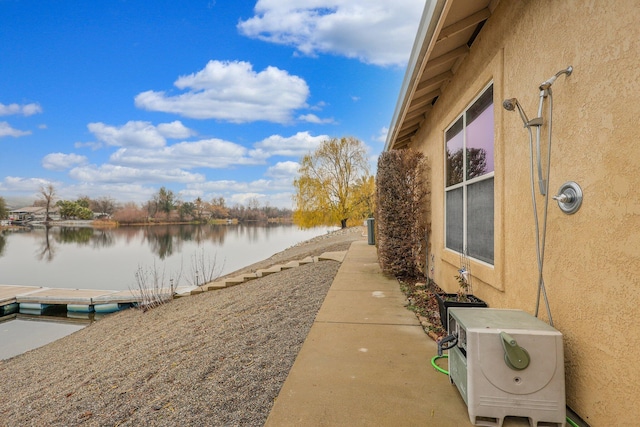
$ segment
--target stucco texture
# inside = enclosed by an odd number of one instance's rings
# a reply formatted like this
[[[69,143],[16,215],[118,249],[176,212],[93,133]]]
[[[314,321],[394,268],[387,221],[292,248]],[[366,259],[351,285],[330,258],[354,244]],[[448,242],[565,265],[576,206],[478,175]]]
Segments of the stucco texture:
[[[494,85],[495,139],[495,267],[472,262],[474,293],[495,308],[519,308],[534,314],[538,279],[529,171],[529,137],[518,114],[502,109],[502,99],[516,97],[531,119],[537,115],[540,83],[571,64],[575,70],[570,77],[560,76],[553,86],[553,125],[550,186],[552,196],[565,181],[575,181],[583,188],[584,200],[579,212],[566,216],[553,200],[549,200],[544,275],[554,326],[564,334],[567,404],[592,426],[637,425],[635,411],[640,398],[640,364],[636,352],[640,347],[640,195],[640,136],[638,95],[640,90],[640,1],[523,1],[501,1],[485,25],[459,69],[410,145],[426,153],[431,162],[431,245],[433,280],[447,291],[455,291],[459,256],[444,248],[444,131],[491,80]],[[539,215],[542,221],[544,199],[536,190]],[[546,143],[548,109],[541,135]],[[543,303],[540,308],[541,318],[549,320]]]

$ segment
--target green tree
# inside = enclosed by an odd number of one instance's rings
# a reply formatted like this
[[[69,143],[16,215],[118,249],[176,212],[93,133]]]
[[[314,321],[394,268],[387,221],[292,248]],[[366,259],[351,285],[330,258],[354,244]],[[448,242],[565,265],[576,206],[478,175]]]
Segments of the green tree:
[[[179,215],[181,220],[184,220],[186,218],[191,218],[195,216],[196,210],[196,205],[192,202],[185,202],[180,205],[179,210]]]
[[[154,195],[152,204],[155,205],[155,211],[165,213],[166,217],[168,218],[171,212],[176,209],[176,205],[177,201],[175,195],[172,190],[168,190],[165,186],[161,187],[156,195]]]
[[[80,196],[75,203],[82,207],[89,208],[90,208],[91,202],[92,202],[89,196],[84,195],[86,196]]]
[[[56,203],[59,209],[60,216],[64,219],[77,219],[88,220],[93,218],[93,212],[89,209],[76,202],[65,200],[61,200]]]
[[[305,155],[301,160],[301,165],[298,171],[300,176],[293,181],[296,189],[294,200],[296,206],[293,216],[294,222],[303,227],[338,224],[345,229],[349,220],[360,220],[364,218],[361,206],[364,200],[357,190],[358,182],[365,182],[369,180],[368,162],[366,149],[363,143],[357,139],[349,137],[336,139],[325,140],[315,152]]]
[[[0,197],[0,219],[6,219],[8,216],[8,212],[6,202],[4,198],[2,197]]]

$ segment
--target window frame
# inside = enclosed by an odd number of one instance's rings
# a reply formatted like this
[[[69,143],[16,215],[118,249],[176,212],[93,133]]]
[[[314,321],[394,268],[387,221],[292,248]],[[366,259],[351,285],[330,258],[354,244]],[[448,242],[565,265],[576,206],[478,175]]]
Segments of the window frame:
[[[489,180],[492,180],[493,195],[492,199],[493,207],[492,216],[493,226],[491,239],[493,247],[491,260],[478,258],[472,255],[467,255],[474,261],[494,269],[496,262],[496,198],[495,161],[496,143],[495,124],[497,119],[495,111],[495,104],[496,88],[493,80],[490,80],[450,123],[443,131],[444,153],[443,159],[444,163],[444,248],[457,254],[467,252],[468,238],[468,188],[474,184]],[[491,155],[495,157],[491,159],[492,166],[491,171],[478,176],[468,178],[468,151],[467,130],[469,123],[467,123],[467,114],[474,105],[490,88],[492,92],[491,103],[480,112],[472,121],[488,108],[493,108],[493,142]],[[447,210],[447,198],[449,194],[462,188],[462,245],[460,249],[449,247],[448,224],[449,214]],[[463,159],[462,180],[449,185],[449,169],[450,164],[448,156],[447,143],[452,140],[460,133],[462,134],[462,147]],[[457,126],[462,121],[461,130],[448,140],[447,135],[448,131]]]

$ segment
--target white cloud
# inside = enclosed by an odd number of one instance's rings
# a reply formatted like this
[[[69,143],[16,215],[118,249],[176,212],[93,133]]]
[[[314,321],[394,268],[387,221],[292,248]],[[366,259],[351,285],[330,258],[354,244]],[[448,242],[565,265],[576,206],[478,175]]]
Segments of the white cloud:
[[[178,139],[187,138],[196,134],[194,131],[186,127],[179,121],[174,121],[170,123],[162,123],[157,126],[158,131],[163,135],[168,138],[173,139]]]
[[[316,104],[317,105],[311,106],[309,108],[310,110],[314,110],[319,111],[329,105],[326,102],[322,101],[321,101]]]
[[[42,161],[42,166],[46,169],[60,171],[68,169],[76,165],[82,165],[87,163],[87,157],[75,154],[52,153],[45,156]]]
[[[79,195],[89,195],[93,198],[97,198],[106,196],[111,197],[117,196],[115,198],[117,202],[122,203],[130,202],[143,203],[151,198],[153,194],[157,193],[158,189],[151,186],[146,186],[135,183],[108,183],[83,182],[67,186],[61,189],[60,196],[64,198],[74,199]]]
[[[269,205],[269,206],[281,208],[286,208],[290,209],[293,208],[293,194],[289,192],[273,193],[266,194],[262,193],[249,192],[247,193],[235,193],[229,197],[230,205],[238,204],[245,205],[252,199],[257,199],[261,206]]]
[[[32,134],[31,133],[31,131],[24,131],[13,128],[9,123],[5,122],[0,122],[0,138],[7,136],[16,137],[24,136]]]
[[[230,196],[230,205],[238,204],[245,205],[251,200],[259,200],[257,201],[264,204],[266,195],[260,193],[251,192],[247,193],[236,193]]]
[[[111,155],[110,162],[115,164],[142,167],[165,167],[178,164],[181,168],[187,169],[200,167],[207,168],[225,168],[236,165],[252,165],[264,163],[265,154],[255,150],[250,150],[240,145],[230,142],[217,139],[210,139],[191,142],[182,142],[158,149],[134,148],[122,148]]]
[[[297,176],[300,165],[299,163],[290,161],[283,162],[278,162],[273,166],[269,167],[265,173],[265,176],[277,179],[286,179],[292,182],[295,176]]]
[[[279,177],[276,179],[260,179],[252,181],[220,180],[195,183],[187,185],[187,189],[183,191],[183,193],[202,197],[206,200],[216,197],[224,197],[230,204],[237,203],[243,203],[250,198],[254,197],[264,202],[269,202],[270,206],[290,207],[293,188],[292,183],[293,181],[291,177]]]
[[[129,121],[125,125],[119,126],[112,126],[99,122],[87,124],[89,130],[95,135],[98,140],[112,146],[157,148],[166,146],[166,138],[176,139],[179,138],[185,138],[195,134],[195,132],[187,128],[179,121],[175,121],[171,123],[166,123],[155,126],[149,122],[143,121]]]
[[[200,183],[196,183],[188,186],[189,189],[198,189],[206,192],[221,193],[260,191],[259,192],[265,191],[271,188],[271,180],[260,179],[249,182],[245,182],[233,180],[226,180],[208,181]]]
[[[238,166],[257,165],[264,164],[267,159],[272,156],[285,156],[298,158],[314,150],[324,141],[331,138],[326,135],[311,136],[308,132],[299,132],[293,136],[285,137],[278,135],[273,135],[255,144],[253,149],[231,142],[213,138],[199,141],[186,141],[159,148],[133,147],[124,147],[119,149],[110,156],[109,160],[110,164],[139,168],[158,168],[179,167],[186,170],[196,168],[220,169]]]
[[[333,118],[322,119],[317,116],[314,114],[308,114],[304,115],[299,115],[298,120],[316,124],[328,124],[333,123],[335,122]]]
[[[87,147],[93,150],[94,151],[99,149],[103,147],[103,144],[99,142],[78,142],[74,143],[74,148],[80,148]]]
[[[389,129],[386,126],[381,128],[378,135],[373,137],[373,138],[375,141],[385,143],[386,141]]]
[[[178,168],[168,169],[142,169],[113,165],[106,164],[99,166],[92,165],[77,167],[73,169],[68,173],[71,178],[81,182],[90,183],[129,183],[133,182],[138,183],[191,183],[204,181],[204,175],[198,174],[190,173]]]
[[[363,62],[379,65],[406,65],[424,6],[424,1],[416,0],[396,0],[392,2],[385,0],[308,0],[303,3],[295,0],[259,0],[254,9],[255,16],[239,23],[237,28],[244,35],[266,41],[295,47],[299,53],[312,56],[322,53],[334,54],[357,59]]]
[[[273,193],[268,195],[268,200],[264,201],[269,203],[270,206],[281,208],[293,209],[294,205],[293,200],[293,192],[282,192],[278,193]]]
[[[0,116],[9,115],[13,115],[17,114],[26,116],[30,116],[36,114],[41,113],[42,109],[40,105],[36,103],[21,105],[15,103],[7,105],[0,103]]]
[[[51,183],[57,188],[60,184],[39,178],[24,178],[20,177],[6,176],[2,182],[0,182],[0,190],[8,192],[20,192],[18,193],[30,192],[34,194],[38,191],[40,187]]]
[[[309,88],[304,80],[275,67],[268,67],[263,71],[255,72],[251,63],[240,61],[218,61],[212,60],[201,70],[196,73],[180,77],[173,83],[176,87],[187,92],[173,96],[161,91],[150,90],[139,94],[134,98],[137,107],[152,111],[159,111],[178,114],[187,117],[199,119],[215,119],[239,123],[258,121],[266,121],[284,123],[291,121],[293,111],[306,107],[306,100],[309,95]]]
[[[255,144],[255,148],[270,155],[274,155],[294,157],[300,157],[314,150],[324,141],[331,138],[326,135],[311,136],[308,132],[299,132],[294,135],[289,137],[285,137],[278,135],[273,135]]]
[[[237,204],[246,205],[249,200],[256,199],[263,206],[268,205],[273,207],[286,208],[292,209],[293,204],[292,200],[293,194],[289,191],[283,190],[278,190],[271,186],[268,188],[260,186],[258,182],[245,183],[241,183],[234,181],[218,181],[205,184],[202,188],[194,188],[181,191],[179,193],[185,200],[200,197],[206,200],[219,197],[224,197],[228,206],[232,206]],[[263,181],[264,184],[269,181]]]

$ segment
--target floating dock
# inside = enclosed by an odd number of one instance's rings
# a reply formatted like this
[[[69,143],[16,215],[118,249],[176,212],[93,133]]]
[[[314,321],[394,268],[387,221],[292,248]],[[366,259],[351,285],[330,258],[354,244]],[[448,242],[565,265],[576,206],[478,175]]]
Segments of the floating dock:
[[[268,268],[206,283],[200,286],[179,286],[172,291],[168,289],[156,289],[143,291],[137,290],[126,290],[122,291],[108,290],[70,289],[9,285],[0,285],[0,318],[17,313],[33,315],[44,315],[49,310],[60,310],[65,306],[68,317],[85,316],[89,313],[103,314],[110,313],[142,304],[151,294],[155,298],[168,299],[193,295],[209,291],[222,289],[238,285],[248,281],[302,265],[327,260],[341,262],[345,259],[346,251],[326,252],[316,257],[308,257],[304,259],[271,266]]]
[[[141,293],[137,291],[126,290],[122,291],[107,290],[73,289],[5,285],[0,285],[0,317],[18,312],[26,314],[43,314],[49,309],[54,307],[58,309],[62,306],[66,306],[67,313],[110,313],[134,306],[140,303],[142,299]]]

